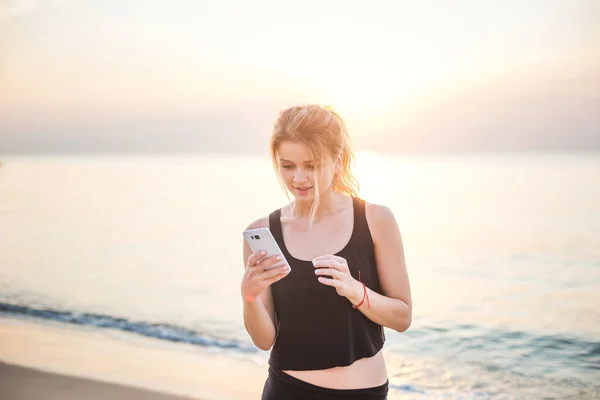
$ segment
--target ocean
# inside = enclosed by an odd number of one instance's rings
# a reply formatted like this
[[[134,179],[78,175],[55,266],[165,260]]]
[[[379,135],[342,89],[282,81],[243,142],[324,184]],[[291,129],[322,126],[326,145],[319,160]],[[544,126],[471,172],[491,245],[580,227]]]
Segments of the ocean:
[[[362,187],[361,198],[388,206],[394,212],[402,233],[413,298],[413,325],[402,334],[386,329],[385,355],[390,379],[390,398],[457,399],[573,399],[600,398],[600,153],[548,154],[387,155],[359,152],[356,172]],[[146,155],[5,155],[0,162],[0,319],[27,318],[39,322],[131,333],[141,339],[145,337],[209,349],[213,353],[258,359],[265,369],[268,354],[255,348],[243,327],[239,289],[244,266],[241,233],[249,223],[283,205],[288,200],[280,188],[267,155],[230,154]]]

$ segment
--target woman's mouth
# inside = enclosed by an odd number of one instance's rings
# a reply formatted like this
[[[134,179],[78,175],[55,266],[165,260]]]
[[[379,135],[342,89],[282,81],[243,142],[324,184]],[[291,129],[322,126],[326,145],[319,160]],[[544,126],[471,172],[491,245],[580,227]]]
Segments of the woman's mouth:
[[[312,190],[312,186],[310,187],[296,187],[294,186],[295,191],[299,194],[304,195],[308,193],[311,188]]]

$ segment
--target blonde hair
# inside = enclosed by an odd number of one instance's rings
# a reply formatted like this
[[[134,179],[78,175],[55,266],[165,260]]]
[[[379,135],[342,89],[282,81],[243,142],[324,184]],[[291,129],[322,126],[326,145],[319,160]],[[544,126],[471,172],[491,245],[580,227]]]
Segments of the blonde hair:
[[[289,141],[301,143],[307,146],[315,163],[315,196],[310,213],[311,224],[314,219],[319,203],[320,189],[318,185],[318,178],[321,172],[320,161],[327,157],[335,159],[341,154],[341,170],[334,178],[332,185],[333,192],[343,194],[353,197],[359,197],[360,186],[352,170],[355,157],[346,127],[341,117],[329,107],[324,107],[317,105],[304,105],[289,108],[281,111],[274,127],[270,142],[271,157],[279,181],[289,198],[289,193],[279,169],[279,161],[278,152],[281,142]]]

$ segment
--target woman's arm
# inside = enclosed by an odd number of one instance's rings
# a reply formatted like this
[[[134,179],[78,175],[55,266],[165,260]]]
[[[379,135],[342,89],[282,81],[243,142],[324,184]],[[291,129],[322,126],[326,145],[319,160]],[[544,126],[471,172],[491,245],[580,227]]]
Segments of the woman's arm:
[[[367,204],[366,214],[375,247],[375,254],[379,279],[383,294],[379,294],[367,288],[368,298],[357,309],[374,322],[400,332],[406,331],[410,327],[412,319],[412,305],[410,285],[405,262],[403,246],[399,228],[390,209],[381,205]],[[364,297],[364,285],[352,277],[349,272],[346,260],[340,257],[328,255],[319,257],[314,260],[317,275],[325,275],[318,278],[321,283],[335,287],[339,295],[344,296],[355,306],[361,303]],[[333,279],[324,278],[328,275],[332,275]],[[327,269],[332,266],[335,270]]]
[[[249,301],[242,293],[243,303],[243,311],[244,325],[254,344],[259,348],[266,351],[270,349],[275,341],[276,333],[275,325],[276,323],[272,297],[271,288],[269,285],[260,295],[256,296],[255,301]],[[248,261],[253,253],[244,239],[243,248],[243,254],[245,269],[246,267],[245,275],[252,266],[248,266]],[[261,227],[268,227],[268,220],[265,217],[249,225],[247,229],[253,229]]]
[[[365,303],[358,309],[372,321],[400,332],[406,331],[410,327],[412,320],[412,304],[410,284],[406,266],[402,239],[400,231],[392,211],[387,207],[375,204],[366,204],[366,214],[374,244],[378,275],[383,295],[377,293],[367,288],[368,297],[370,301],[370,309]],[[361,302],[364,294],[363,285],[358,282],[356,295],[348,299],[355,305]]]
[[[244,325],[254,344],[259,348],[266,351],[270,350],[275,340],[276,332],[274,315],[272,303],[271,289],[269,287],[259,296],[256,301],[250,302],[245,299],[243,301],[243,307]]]

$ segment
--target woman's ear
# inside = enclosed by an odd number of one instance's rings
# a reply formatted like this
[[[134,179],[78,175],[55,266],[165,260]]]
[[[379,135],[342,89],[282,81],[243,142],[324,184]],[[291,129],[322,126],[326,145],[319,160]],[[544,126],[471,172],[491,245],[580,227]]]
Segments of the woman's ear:
[[[337,156],[335,162],[335,166],[334,170],[336,174],[337,174],[341,173],[342,169],[342,154],[340,151]]]

